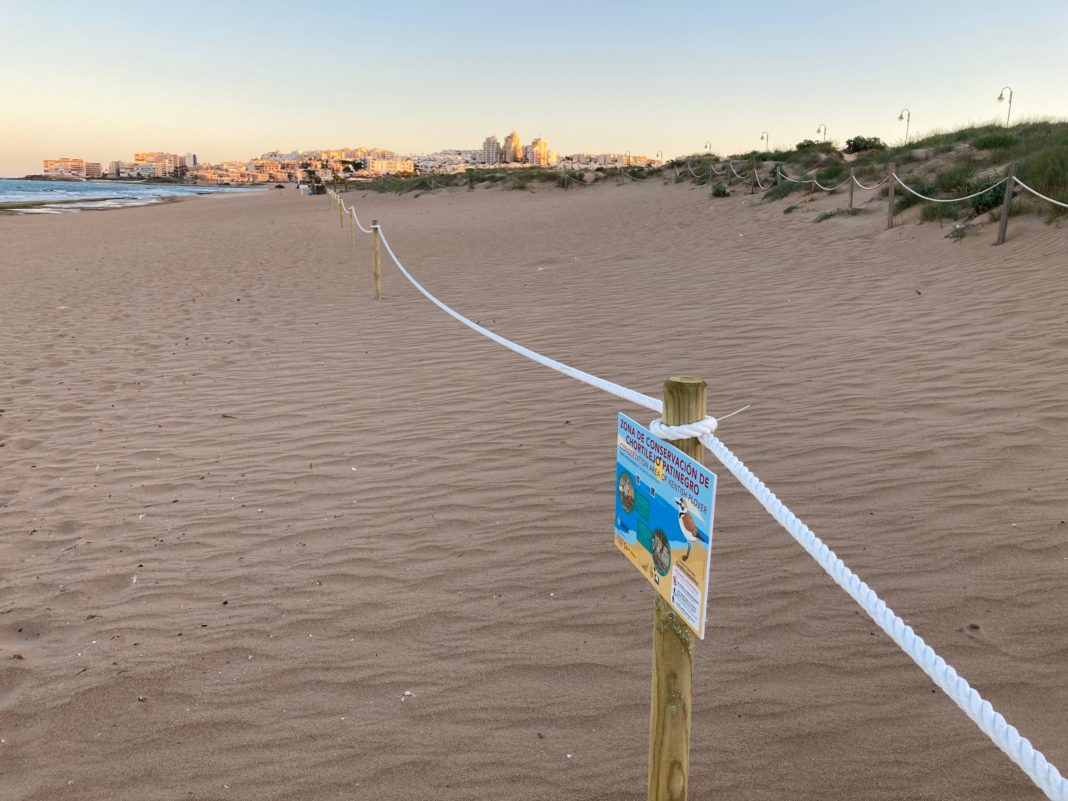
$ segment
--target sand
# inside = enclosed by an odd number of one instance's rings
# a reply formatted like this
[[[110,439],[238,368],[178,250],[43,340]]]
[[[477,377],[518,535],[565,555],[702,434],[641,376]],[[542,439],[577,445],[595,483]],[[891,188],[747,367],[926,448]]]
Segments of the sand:
[[[441,314],[387,267],[382,302],[371,301],[369,238],[353,253],[328,201],[287,190],[240,197],[210,196],[154,208],[0,220],[0,796],[7,801],[190,799],[603,799],[645,798],[653,591],[612,544],[615,414],[651,415],[511,354]],[[1014,218],[1006,246],[993,248],[993,227],[957,243],[935,225],[906,224],[886,232],[881,201],[866,215],[812,224],[814,211],[845,204],[840,195],[782,214],[789,201],[764,205],[743,194],[713,202],[703,190],[655,181],[559,192],[449,191],[405,197],[350,194],[365,221],[378,217],[403,261],[441,298],[496,331],[573,365],[654,395],[673,372],[704,376],[715,415],[753,404],[721,427],[723,440],[1054,764],[1067,767],[1068,423],[1066,228]],[[707,639],[696,647],[690,799],[1041,799],[1041,794],[867,618],[720,467]]]

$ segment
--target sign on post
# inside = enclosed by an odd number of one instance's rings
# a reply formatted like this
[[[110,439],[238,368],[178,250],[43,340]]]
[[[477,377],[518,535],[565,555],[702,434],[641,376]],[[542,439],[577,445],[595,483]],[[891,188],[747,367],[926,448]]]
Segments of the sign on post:
[[[659,594],[703,640],[705,630],[716,477],[711,471],[673,446],[657,438],[647,429],[623,414],[619,414],[617,430],[617,466],[614,540],[617,546],[646,577]]]

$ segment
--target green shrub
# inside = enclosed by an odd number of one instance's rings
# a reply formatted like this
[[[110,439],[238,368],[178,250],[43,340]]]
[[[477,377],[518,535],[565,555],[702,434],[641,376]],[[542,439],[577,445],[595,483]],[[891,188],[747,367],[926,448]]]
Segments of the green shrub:
[[[930,222],[947,220],[956,221],[959,217],[959,210],[956,204],[926,204],[921,211],[921,219],[925,222]]]
[[[820,213],[813,222],[817,223],[839,216],[855,216],[859,214],[866,213],[867,210],[859,207],[851,208],[840,208]]]
[[[846,140],[846,152],[851,154],[871,150],[886,150],[886,145],[877,137],[869,137],[857,136]]]
[[[727,197],[731,194],[723,183],[716,183],[712,189],[712,196],[718,198]]]
[[[986,150],[1003,149],[1011,147],[1017,144],[1017,138],[1006,132],[994,132],[979,136],[973,140],[973,146],[978,149]]]
[[[939,193],[951,194],[969,194],[962,191],[973,184],[974,169],[968,164],[962,164],[947,169],[935,175],[935,187]]]
[[[1000,209],[1004,202],[1006,189],[1006,184],[1003,183],[971,199],[970,203],[976,214],[981,214],[996,209]],[[989,180],[982,185],[976,184],[966,187],[965,186],[966,194],[970,194],[978,191],[986,185],[989,185]]]
[[[783,211],[784,214],[789,214],[793,212],[799,208],[798,204],[793,204],[786,207]]]

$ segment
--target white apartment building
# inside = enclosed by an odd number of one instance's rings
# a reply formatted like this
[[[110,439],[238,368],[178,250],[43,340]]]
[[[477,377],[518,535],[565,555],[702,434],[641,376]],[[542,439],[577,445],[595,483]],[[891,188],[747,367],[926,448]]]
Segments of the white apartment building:
[[[83,159],[74,159],[67,157],[63,157],[58,159],[49,159],[43,160],[43,174],[53,176],[82,177],[86,177],[86,166]]]
[[[367,171],[373,175],[378,175],[408,173],[415,173],[415,162],[409,159],[384,159],[372,158],[367,160]]]
[[[155,163],[142,163],[119,161],[113,161],[108,164],[107,174],[112,177],[119,178],[146,178],[157,177],[157,168]]]
[[[85,178],[99,178],[103,176],[102,167],[100,163],[90,162],[85,162]]]
[[[484,139],[481,155],[481,163],[489,165],[494,165],[500,163],[502,154],[501,146],[496,136],[492,135]]]

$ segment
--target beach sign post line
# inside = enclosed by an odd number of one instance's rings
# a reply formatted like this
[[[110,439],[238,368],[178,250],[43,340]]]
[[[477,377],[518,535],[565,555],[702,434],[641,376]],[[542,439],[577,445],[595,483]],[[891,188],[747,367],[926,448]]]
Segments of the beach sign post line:
[[[615,499],[615,544],[657,590],[654,599],[654,637],[651,703],[648,800],[653,801],[678,801],[686,798],[691,722],[694,635],[704,638],[716,476],[699,462],[703,448],[696,437],[668,444],[622,413],[617,420],[617,471]],[[665,382],[663,418],[665,425],[679,425],[704,420],[707,389],[704,380],[680,375]]]

